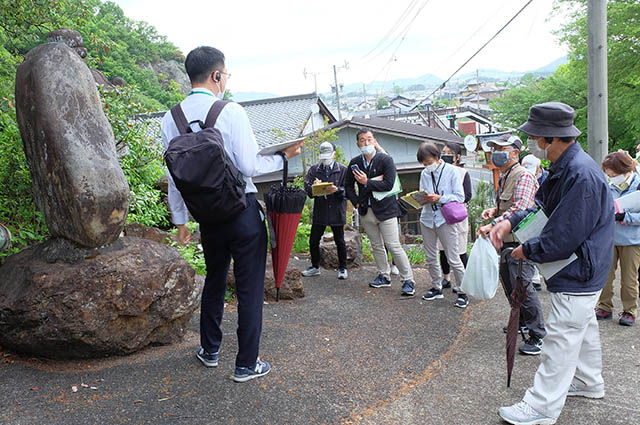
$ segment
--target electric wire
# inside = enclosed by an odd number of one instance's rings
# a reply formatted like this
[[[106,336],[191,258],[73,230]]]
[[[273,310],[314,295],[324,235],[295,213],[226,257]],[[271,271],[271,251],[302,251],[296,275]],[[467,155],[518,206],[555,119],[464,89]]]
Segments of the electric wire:
[[[437,91],[445,87],[448,82],[476,56],[492,41],[512,22],[534,1],[530,0],[502,27],[484,44],[466,61],[455,71],[437,88],[415,105],[411,110],[414,110],[421,106],[423,102],[427,100]]]

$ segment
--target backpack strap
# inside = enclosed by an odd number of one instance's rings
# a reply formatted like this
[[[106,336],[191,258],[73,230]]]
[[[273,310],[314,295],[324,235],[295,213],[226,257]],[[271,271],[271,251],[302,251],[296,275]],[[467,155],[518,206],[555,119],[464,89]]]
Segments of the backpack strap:
[[[211,107],[207,115],[205,122],[205,128],[209,128],[214,126],[223,108],[230,102],[221,100],[216,100]]]
[[[189,124],[183,111],[181,107],[180,102],[171,109],[171,113],[175,124],[178,130],[181,135],[188,133],[189,128]]]

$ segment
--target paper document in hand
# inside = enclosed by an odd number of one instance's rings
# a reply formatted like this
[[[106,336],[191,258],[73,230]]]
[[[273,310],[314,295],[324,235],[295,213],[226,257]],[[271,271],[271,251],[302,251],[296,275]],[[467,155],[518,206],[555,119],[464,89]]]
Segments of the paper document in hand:
[[[514,235],[519,242],[523,243],[541,234],[548,220],[547,216],[541,208],[535,212],[531,213],[522,220],[516,227],[513,232]],[[577,257],[573,252],[569,258],[552,262],[544,263],[534,263],[545,279],[549,279],[565,267],[577,259]]]
[[[402,192],[402,189],[400,181],[397,175],[393,186],[391,190],[383,192],[375,191],[372,192],[373,197],[378,201],[379,201],[387,197],[395,195]],[[382,181],[384,175],[380,175],[370,179],[376,181]]]
[[[314,196],[318,196],[329,195],[332,193],[330,190],[333,185],[333,183],[329,182],[320,182],[322,183],[314,184],[312,186],[312,195]]]
[[[626,212],[640,212],[640,191],[636,190],[619,198],[614,200],[614,203],[617,213]]]
[[[412,207],[416,209],[421,209],[423,206],[421,202],[423,198],[427,193],[423,191],[413,191],[401,197],[400,199],[405,202]]]

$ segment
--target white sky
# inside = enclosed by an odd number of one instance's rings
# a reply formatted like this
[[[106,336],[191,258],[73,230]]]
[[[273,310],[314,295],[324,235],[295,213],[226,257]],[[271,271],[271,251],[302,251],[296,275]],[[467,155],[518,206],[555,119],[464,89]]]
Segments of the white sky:
[[[428,73],[445,79],[461,65],[520,9],[529,0],[341,0],[274,0],[270,1],[154,0],[115,0],[130,19],[147,21],[185,53],[200,45],[211,45],[225,52],[227,69],[233,75],[227,87],[233,92],[257,91],[285,95],[306,93],[314,90],[313,76],[303,77],[303,70],[318,72],[318,92],[328,92],[333,81],[332,66],[349,62],[349,68],[338,70],[338,80],[344,84],[417,77]],[[566,48],[557,42],[551,31],[559,28],[562,17],[552,15],[553,0],[534,0],[505,30],[458,74],[469,72],[481,67],[508,71],[524,71],[537,69],[566,54]],[[410,13],[398,29],[403,29],[426,1],[425,6],[409,28],[406,37],[391,60],[400,38],[388,48],[375,50],[371,55],[365,57],[391,29],[409,6]],[[401,31],[396,30],[382,47],[386,47]]]

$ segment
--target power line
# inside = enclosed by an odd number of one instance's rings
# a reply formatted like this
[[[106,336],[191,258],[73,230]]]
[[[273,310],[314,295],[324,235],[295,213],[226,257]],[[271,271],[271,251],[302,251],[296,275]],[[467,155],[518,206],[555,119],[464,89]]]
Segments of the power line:
[[[418,0],[412,0],[410,4],[406,8],[398,19],[390,29],[372,49],[361,58],[362,61],[364,59],[372,53],[386,41],[401,23],[405,19],[416,4]]]
[[[431,97],[436,91],[441,89],[445,87],[450,80],[452,78],[477,55],[492,41],[522,12],[534,1],[530,0],[499,30],[482,46],[462,65],[455,71],[437,88],[427,96],[415,105],[412,109],[413,110],[419,107],[425,101]]]

